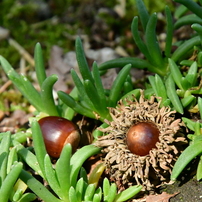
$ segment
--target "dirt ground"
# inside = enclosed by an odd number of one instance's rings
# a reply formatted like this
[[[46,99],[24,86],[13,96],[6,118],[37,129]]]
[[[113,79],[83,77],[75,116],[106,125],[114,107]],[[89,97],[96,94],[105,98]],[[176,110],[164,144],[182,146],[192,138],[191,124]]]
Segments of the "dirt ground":
[[[202,182],[198,182],[197,180],[193,179],[190,180],[183,184],[179,183],[181,182],[176,182],[172,185],[167,186],[166,191],[173,194],[173,193],[180,192],[177,195],[171,198],[170,197],[170,202],[202,202]]]
[[[191,163],[190,164],[179,177],[177,182],[173,183],[175,184],[169,185],[162,191],[164,191],[171,194],[178,193],[178,192],[180,193],[174,196],[175,197],[170,198],[170,202],[202,202],[202,181],[197,181],[196,178],[196,171],[198,163],[198,159],[197,159]]]

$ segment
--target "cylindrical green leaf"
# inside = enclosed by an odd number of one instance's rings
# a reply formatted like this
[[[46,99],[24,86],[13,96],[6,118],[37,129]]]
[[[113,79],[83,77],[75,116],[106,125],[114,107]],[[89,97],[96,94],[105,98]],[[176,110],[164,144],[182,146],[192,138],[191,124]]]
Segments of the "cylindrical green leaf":
[[[20,156],[27,164],[28,165],[37,173],[43,178],[45,178],[44,174],[46,173],[43,173],[39,165],[35,155],[30,151],[26,148],[22,147],[24,148],[20,148],[18,151],[18,153]]]
[[[0,143],[0,154],[4,153],[4,152],[8,153],[9,151],[9,149],[11,145],[11,133],[9,130],[8,132],[4,132],[3,135],[3,137]]]
[[[198,68],[196,60],[195,62],[193,62],[188,71],[186,76],[185,77],[190,84],[192,88],[193,87],[196,85],[198,75],[197,72]]]
[[[170,74],[167,79],[165,84],[167,92],[167,95],[171,101],[173,105],[176,110],[177,111],[182,114],[184,113],[184,111],[182,105],[178,96],[176,92],[175,85],[175,84]]]
[[[70,187],[69,192],[69,202],[80,202],[82,201],[78,201],[78,200],[75,189],[73,188],[75,187]]]
[[[31,193],[27,193],[23,194],[23,195],[18,202],[29,202],[34,201],[37,197],[35,194]]]
[[[202,134],[201,130],[202,126],[202,125],[199,121],[199,120],[195,122],[194,127],[194,134],[196,137],[194,139],[194,144],[196,142],[196,138],[198,141],[197,137],[198,139],[198,136],[200,136],[199,140],[201,140]]]
[[[35,67],[37,78],[39,84],[41,87],[43,83],[46,78],[45,66],[44,65],[43,56],[41,47],[40,43],[37,43],[35,47],[34,55]]]
[[[102,133],[97,127],[93,132],[93,136],[95,139],[99,139],[97,138],[103,135],[103,131]],[[104,128],[108,127],[108,124],[107,123],[103,123],[100,127],[99,125],[99,128]]]
[[[190,87],[191,89],[191,85],[188,80],[184,77],[182,77],[180,81],[182,87],[186,92]]]
[[[140,89],[135,89],[131,91],[124,95],[120,100],[122,100],[124,104],[127,104],[126,100],[133,100],[134,98],[139,99],[140,95]]]
[[[198,162],[197,170],[196,177],[198,181],[202,179],[202,155],[200,158],[199,164]]]
[[[133,90],[133,87],[130,82],[126,81],[125,83],[124,81],[124,85],[123,88],[124,94],[126,94]]]
[[[82,177],[83,179],[87,184],[88,182],[88,178],[87,173],[85,169],[86,168],[81,167],[79,175],[81,179]]]
[[[188,96],[181,99],[181,102],[184,108],[191,104],[192,102],[196,100],[195,96],[191,95]]]
[[[96,117],[94,113],[89,109],[88,109],[81,105],[72,98],[71,96],[64,92],[60,91],[58,93],[59,98],[68,106],[78,113],[91,118],[96,119]]]
[[[45,202],[61,202],[61,200],[55,197],[47,188],[34,177],[26,171],[22,170],[22,172],[20,174],[20,179],[24,181],[28,186],[39,198]]]
[[[200,118],[202,119],[202,98],[200,97],[198,97],[198,106],[200,114]]]
[[[194,51],[192,50],[194,46],[201,45],[201,40],[199,36],[195,36],[195,37],[190,38],[192,39],[187,40],[178,47],[172,55],[171,59],[176,62],[180,62],[181,61],[185,58],[186,58],[187,54],[189,54],[191,50],[192,53]]]
[[[20,143],[24,143],[28,140],[26,139],[31,137],[31,133],[23,131],[18,131],[20,132],[17,132],[11,136],[12,141],[18,142],[18,144]]]
[[[144,30],[145,32],[147,24],[149,20],[149,16],[150,17],[146,7],[143,1],[141,0],[136,0],[137,10],[138,8],[138,15],[139,13],[141,23]]]
[[[18,202],[20,198],[21,198],[23,194],[23,190],[21,189],[17,189],[14,193],[13,195],[12,193],[12,197],[11,195],[10,200],[13,200],[15,202],[17,201]],[[15,185],[13,186],[15,187]],[[15,189],[16,188],[14,188],[14,189]]]
[[[68,192],[71,185],[70,182],[70,175],[71,171],[70,164],[70,160],[72,153],[72,149],[71,144],[66,144],[63,148],[59,159],[57,161],[55,167],[56,175],[58,182],[60,186],[61,191],[63,195],[63,199],[64,201],[67,200],[68,196]]]
[[[47,153],[44,159],[44,165],[46,177],[48,183],[51,188],[55,193],[55,194],[59,196],[57,197],[63,198],[63,193],[61,189],[57,178],[56,175],[55,171],[52,165],[50,158],[48,154]]]
[[[47,153],[46,148],[45,146],[43,137],[39,124],[36,119],[32,119],[31,124],[32,136],[33,138],[34,148],[36,155],[37,160],[41,170],[43,174],[43,176],[47,177],[46,176],[45,171],[44,160]]]
[[[6,177],[7,173],[8,159],[9,151],[11,144],[11,133],[9,132],[5,132],[4,134],[3,132],[3,137],[0,144],[0,163],[1,167],[0,172],[0,177],[2,183]]]
[[[117,195],[114,201],[115,202],[122,202],[127,201],[131,198],[133,197],[141,191],[142,187],[141,185],[135,185],[137,186],[132,186],[121,192]]]
[[[80,178],[77,182],[75,190],[76,190],[76,194],[78,199],[78,201],[82,201],[84,197],[86,189],[87,188],[83,185],[87,182],[84,182],[83,178]]]
[[[198,66],[201,67],[202,65],[202,51],[199,51],[198,56],[197,54],[197,58]]]
[[[163,81],[159,75],[157,73],[154,78],[154,76],[149,76],[148,78],[152,87],[152,88],[154,91],[156,95],[157,96],[162,98],[161,106],[162,106],[164,102],[167,98],[167,95],[165,86]]]
[[[148,50],[151,57],[150,63],[157,66],[159,68],[166,73],[166,66],[168,65],[165,66],[161,51],[159,45],[158,40],[157,42],[156,29],[157,17],[156,13],[153,13],[150,18],[147,24],[145,36],[146,38],[146,45]]]
[[[75,71],[75,70],[72,69],[71,71],[71,75],[75,84],[76,87],[78,91],[78,95],[80,100],[82,100],[82,104],[84,104],[84,106],[90,109],[91,108],[93,108],[93,105],[90,99],[87,94],[83,84],[79,77]]]
[[[35,89],[32,83],[28,80],[26,76],[22,75],[20,75],[20,80],[21,86],[18,86],[20,85],[14,83],[15,85],[20,91],[27,99],[38,111],[43,112],[44,110],[41,99],[39,92]],[[9,79],[12,80],[12,78]]]
[[[184,90],[181,83],[182,77],[182,75],[180,71],[178,66],[176,64],[172,59],[168,59],[169,63],[169,66],[171,73],[173,79],[177,85],[181,90]]]
[[[97,90],[97,91],[99,98],[100,102],[101,102],[103,107],[105,108],[107,107],[106,98],[104,87],[103,88],[102,82],[98,68],[97,63],[94,62],[93,64],[93,68],[92,72],[94,80],[95,83],[94,83]]]
[[[111,107],[115,107],[117,103],[117,102],[120,98],[120,94],[121,90],[123,87],[123,85],[130,71],[131,67],[131,65],[129,64],[125,66],[124,66],[119,73],[116,78],[115,81],[114,81],[110,91],[109,100],[108,106]]]
[[[202,10],[201,6],[200,6],[195,2],[192,0],[174,0],[174,1],[184,5],[185,6],[191,11],[201,18],[202,18]]]
[[[178,29],[183,26],[188,25],[192,25],[193,23],[197,23],[201,24],[202,23],[202,19],[194,14],[190,14],[188,15],[182,16],[182,17],[178,19],[174,25],[174,28],[177,29]]]
[[[150,54],[146,45],[141,38],[138,30],[138,18],[136,15],[133,19],[131,26],[131,30],[133,35],[133,37],[137,46],[147,59],[150,61],[152,60],[152,58]],[[147,25],[147,22],[146,23]]]
[[[194,159],[197,155],[201,155],[202,153],[202,141],[198,141],[198,142],[187,147],[180,156],[176,162],[173,168],[171,176],[171,180],[176,180],[177,178],[183,170],[188,164],[190,161]]]
[[[104,201],[109,202],[113,202],[114,201],[117,194],[117,187],[115,183],[112,183],[110,187],[108,195],[104,198]]]
[[[174,14],[174,17],[177,19],[181,18],[188,10],[184,5],[178,5],[180,6],[176,7]]]
[[[183,117],[182,118],[183,121],[190,130],[194,131],[195,125],[196,122],[194,122],[187,118]]]
[[[38,111],[43,111],[43,108],[41,104],[41,100],[39,92],[37,91],[31,83],[25,76],[21,75],[18,74],[11,66],[6,59],[4,59],[1,55],[0,57],[0,61],[5,72],[9,78],[18,89],[28,100]]]
[[[76,151],[72,157],[70,161],[71,169],[71,176],[70,174],[71,185],[75,187],[79,171],[81,167],[87,158],[88,159],[91,156],[100,153],[101,149],[101,148],[96,147],[93,145],[87,145]]]
[[[162,102],[163,102],[167,99],[167,95],[165,86],[163,81],[161,77],[157,74],[155,76],[155,81],[157,93],[157,97],[158,96],[162,98]]]
[[[121,67],[121,68],[128,64],[131,64],[132,68],[144,69],[148,69],[150,71],[154,73],[158,73],[160,75],[165,75],[165,72],[153,65],[149,62],[145,60],[139,58],[129,57],[122,57],[124,58],[119,58],[111,60],[110,60],[99,65],[99,71],[108,70],[106,69]],[[144,55],[146,56],[145,53]]]
[[[94,194],[93,198],[93,202],[101,202],[101,200],[100,195],[96,194]]]
[[[50,115],[51,116],[59,116],[55,102],[53,96],[53,86],[58,79],[58,76],[56,75],[52,75],[48,77],[44,80],[44,81],[41,87],[41,95],[42,103],[44,110],[44,112]]]
[[[79,37],[77,37],[75,46],[76,50],[76,56],[80,72],[82,76],[83,80],[87,80],[87,79],[91,81],[93,84],[93,79],[87,62],[83,48],[81,40]]]
[[[96,189],[94,184],[89,184],[86,190],[84,197],[84,201],[92,201],[93,200],[94,192],[95,194],[95,189]]]
[[[23,164],[20,162],[19,162],[14,165],[13,166],[11,170],[6,177],[2,183],[1,186],[0,190],[1,202],[8,202],[9,197],[11,193],[11,191],[22,169]]]
[[[105,103],[102,103],[102,100],[100,100],[100,95],[99,97],[98,91],[95,87],[90,81],[91,80],[85,80],[84,83],[85,90],[88,96],[92,102],[94,107],[93,106],[92,112],[94,108],[95,110],[95,111],[98,115],[102,117],[102,120],[104,120],[107,116],[109,113]]]
[[[166,43],[165,50],[165,55],[168,59],[170,57],[171,53],[172,46],[173,34],[174,27],[173,26],[173,20],[171,12],[168,6],[165,7],[166,21],[166,40],[165,45]]]
[[[103,181],[103,192],[104,198],[108,196],[110,188],[110,184],[109,180],[105,177]]]
[[[100,186],[95,192],[94,196],[93,197],[93,202],[101,202],[102,198],[102,190]]]
[[[8,62],[6,59],[1,56],[0,55],[0,60],[2,67],[9,78],[18,89],[28,100],[38,111],[43,111],[43,108],[41,104],[41,100],[39,92],[37,91],[31,83],[25,76],[21,75],[18,74],[12,67]]]
[[[9,173],[11,169],[14,162],[18,160],[16,149],[16,147],[12,147],[10,150],[8,157],[7,168],[7,175]]]

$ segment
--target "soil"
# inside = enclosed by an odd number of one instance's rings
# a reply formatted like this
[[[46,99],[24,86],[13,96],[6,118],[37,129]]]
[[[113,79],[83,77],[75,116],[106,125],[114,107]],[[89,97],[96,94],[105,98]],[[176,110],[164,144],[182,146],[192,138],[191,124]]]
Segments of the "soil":
[[[175,194],[173,193],[180,192],[177,195],[171,198],[170,197],[170,202],[202,202],[202,182],[199,182],[195,179],[190,179],[190,180],[183,184],[179,181],[176,182],[172,185],[166,186],[168,187],[164,190],[168,193]]]
[[[202,202],[202,181],[197,181],[196,178],[196,171],[199,159],[195,159],[195,160],[191,162],[178,178],[178,179],[174,184],[170,185],[168,185],[162,190],[160,191],[163,191],[167,193],[172,194],[179,193],[174,196],[175,197],[170,198],[170,202]]]

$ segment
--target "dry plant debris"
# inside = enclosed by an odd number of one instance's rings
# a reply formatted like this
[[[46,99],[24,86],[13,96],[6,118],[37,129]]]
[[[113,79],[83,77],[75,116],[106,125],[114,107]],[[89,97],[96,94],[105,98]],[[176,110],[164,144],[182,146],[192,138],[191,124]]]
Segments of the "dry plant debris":
[[[149,195],[143,198],[139,199],[134,199],[133,202],[168,202],[171,200],[169,199],[177,195],[178,194],[180,193],[178,192],[177,192],[173,194],[169,194],[165,192],[162,193],[157,195],[158,194],[154,195]]]

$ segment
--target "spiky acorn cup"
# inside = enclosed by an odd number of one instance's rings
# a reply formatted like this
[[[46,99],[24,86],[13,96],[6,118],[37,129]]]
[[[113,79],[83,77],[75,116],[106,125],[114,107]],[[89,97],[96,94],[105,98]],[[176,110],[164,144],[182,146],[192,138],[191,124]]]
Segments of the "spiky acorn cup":
[[[151,191],[158,186],[169,182],[169,177],[173,166],[177,158],[182,151],[182,146],[187,142],[182,133],[180,133],[180,129],[183,124],[181,123],[181,119],[175,119],[175,111],[171,111],[169,106],[160,108],[160,101],[156,102],[156,97],[151,97],[150,100],[146,100],[142,90],[139,102],[135,98],[131,101],[127,100],[125,106],[123,102],[119,102],[117,108],[110,108],[110,113],[113,121],[105,120],[109,127],[100,130],[104,132],[104,136],[101,137],[94,143],[98,146],[103,148],[102,152],[104,153],[104,161],[106,165],[106,171],[112,181],[115,181],[120,189],[128,187],[132,185],[139,184],[144,186],[145,190]]]

